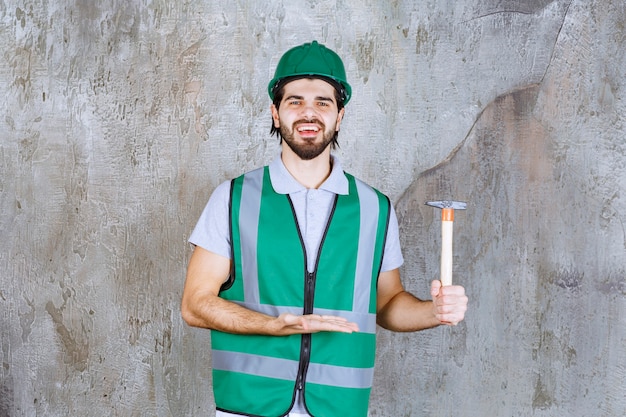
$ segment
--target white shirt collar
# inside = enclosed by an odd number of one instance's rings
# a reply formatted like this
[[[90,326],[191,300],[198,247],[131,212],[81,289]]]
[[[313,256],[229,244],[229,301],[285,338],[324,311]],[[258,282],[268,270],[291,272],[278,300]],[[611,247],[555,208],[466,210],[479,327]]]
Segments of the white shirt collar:
[[[307,190],[304,186],[297,181],[285,167],[280,155],[269,165],[270,178],[274,189],[278,194],[289,194]],[[349,190],[349,184],[340,163],[339,159],[331,154],[332,164],[332,169],[328,178],[320,185],[319,189],[331,192],[337,194],[347,195]]]

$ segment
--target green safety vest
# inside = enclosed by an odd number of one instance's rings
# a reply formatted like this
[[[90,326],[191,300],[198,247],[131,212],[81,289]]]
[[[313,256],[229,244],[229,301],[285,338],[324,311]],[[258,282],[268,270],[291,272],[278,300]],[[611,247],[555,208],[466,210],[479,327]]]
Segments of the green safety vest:
[[[347,173],[349,195],[337,195],[317,258],[314,273],[307,273],[305,250],[291,201],[287,195],[276,193],[271,184],[268,166],[250,172],[234,179],[231,186],[230,219],[233,268],[230,279],[220,293],[221,297],[252,310],[275,316],[282,313],[336,315],[357,323],[361,331],[350,334],[331,332],[288,336],[236,335],[213,330],[211,334],[214,397],[219,410],[254,416],[284,416],[292,407],[297,390],[302,390],[308,411],[312,416],[333,417],[366,417],[374,370],[376,338],[376,287],[381,265],[391,205],[385,196]]]

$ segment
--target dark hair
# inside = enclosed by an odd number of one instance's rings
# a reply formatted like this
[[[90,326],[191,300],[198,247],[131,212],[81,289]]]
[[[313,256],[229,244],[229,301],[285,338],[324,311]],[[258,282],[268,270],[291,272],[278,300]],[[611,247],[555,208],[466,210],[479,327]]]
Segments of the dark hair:
[[[279,81],[274,88],[274,98],[273,103],[277,110],[284,96],[284,86],[289,82],[302,77],[289,77]],[[344,107],[344,95],[343,90],[339,84],[333,80],[325,77],[308,77],[308,79],[321,79],[330,83],[334,87],[335,94],[335,98],[338,107],[338,111],[341,111]],[[270,135],[276,135],[282,144],[282,136],[280,132],[280,129],[275,127],[273,117],[270,131]],[[338,145],[338,131],[335,132],[331,142],[331,149],[335,150]]]

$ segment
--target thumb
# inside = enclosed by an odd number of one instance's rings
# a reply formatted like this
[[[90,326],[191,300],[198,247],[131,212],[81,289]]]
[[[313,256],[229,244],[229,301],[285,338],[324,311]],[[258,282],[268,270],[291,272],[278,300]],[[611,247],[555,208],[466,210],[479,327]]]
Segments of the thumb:
[[[442,286],[441,282],[438,280],[433,280],[431,284],[431,296],[434,298],[438,296],[440,291],[440,289]]]

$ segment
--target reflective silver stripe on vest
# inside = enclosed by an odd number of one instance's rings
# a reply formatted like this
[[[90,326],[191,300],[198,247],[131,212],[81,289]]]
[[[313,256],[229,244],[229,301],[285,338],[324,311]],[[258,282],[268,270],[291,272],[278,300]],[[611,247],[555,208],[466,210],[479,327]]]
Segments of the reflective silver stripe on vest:
[[[213,350],[212,355],[212,363],[213,369],[247,374],[285,380],[295,381],[298,367],[298,361],[294,361],[271,357],[228,351]],[[374,372],[374,368],[354,368],[310,363],[308,369],[307,382],[325,385],[329,385],[345,388],[370,388]]]
[[[260,168],[245,175],[242,187],[241,196],[239,222],[239,229],[249,231],[250,241],[245,244],[242,242],[241,254],[242,260],[242,276],[247,277],[255,277],[255,280],[244,280],[244,297],[247,302],[259,304],[260,300],[258,281],[257,249],[258,233],[258,227],[260,212],[261,197],[263,182],[264,169]]]
[[[277,317],[283,313],[290,313],[296,315],[303,315],[303,307],[291,306],[286,307],[284,306],[276,306],[265,304],[251,303],[236,301],[230,301],[248,309],[265,314],[271,316]]]
[[[299,362],[285,359],[236,352],[217,350],[212,350],[212,365],[213,369],[218,370],[228,371],[285,380],[295,381]]]
[[[359,327],[359,332],[372,334],[376,333],[376,314],[361,314],[343,310],[336,310],[315,308],[313,312],[314,314],[323,315],[340,316],[347,319],[348,321],[356,323]],[[290,313],[296,315],[303,315],[303,307],[285,306],[276,306],[264,304],[257,304],[235,301],[232,302],[248,309],[272,316],[276,317],[283,313]]]
[[[379,205],[377,193],[357,179],[355,179],[361,208],[360,213],[360,228],[354,290],[354,301],[353,310],[364,313],[369,312],[371,289],[372,271],[373,265],[370,263],[374,256],[379,210]],[[374,225],[374,234],[366,233],[368,225]]]
[[[370,388],[374,373],[374,368],[353,368],[329,365],[324,365],[317,363],[310,363],[309,365],[306,379],[308,383],[312,383],[326,385],[330,385],[347,388]]]
[[[339,316],[357,324],[359,328],[359,333],[365,333],[376,334],[376,314],[370,314],[356,313],[351,311],[339,310],[333,310],[327,309],[315,308],[313,312],[315,314],[324,315]]]

